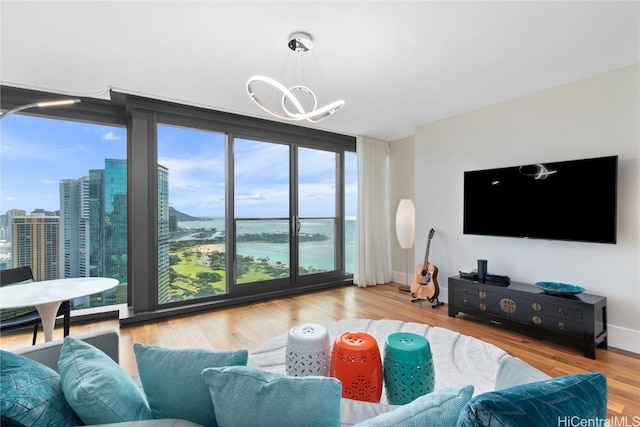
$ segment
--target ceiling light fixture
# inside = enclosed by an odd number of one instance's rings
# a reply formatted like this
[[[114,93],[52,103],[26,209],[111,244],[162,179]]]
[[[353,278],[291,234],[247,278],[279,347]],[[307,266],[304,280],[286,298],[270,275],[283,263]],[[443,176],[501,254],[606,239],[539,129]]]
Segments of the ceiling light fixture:
[[[251,99],[261,108],[277,118],[296,121],[305,120],[316,123],[328,117],[340,109],[345,105],[344,100],[334,101],[318,109],[318,100],[315,93],[305,84],[296,84],[296,79],[299,67],[301,71],[301,78],[304,79],[305,75],[302,60],[302,54],[312,51],[313,44],[311,36],[307,33],[298,32],[291,35],[288,42],[288,48],[297,54],[293,80],[293,84],[288,88],[277,80],[269,77],[258,75],[253,76],[247,81],[246,88]],[[282,96],[279,108],[272,107],[270,103],[263,101],[268,96],[258,97],[257,87],[264,84],[269,86],[273,89],[271,100],[279,91]],[[324,80],[319,64],[312,52],[317,67],[321,77]],[[287,62],[285,61],[280,77],[280,81]]]
[[[76,104],[82,101],[79,99],[62,99],[64,100],[49,101],[45,101],[34,103],[27,104],[8,110],[4,112],[0,112],[0,119],[6,117],[7,115],[15,113],[26,109],[33,108],[43,108],[60,106]]]

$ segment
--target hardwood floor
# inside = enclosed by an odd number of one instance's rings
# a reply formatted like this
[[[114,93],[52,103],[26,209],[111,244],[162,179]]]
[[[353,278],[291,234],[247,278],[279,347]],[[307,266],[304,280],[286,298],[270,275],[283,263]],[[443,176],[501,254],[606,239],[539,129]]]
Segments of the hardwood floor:
[[[601,372],[606,375],[608,384],[608,417],[626,417],[628,425],[640,424],[640,355],[615,349],[597,349],[597,361],[585,358],[580,350],[506,331],[461,315],[455,319],[447,316],[447,304],[434,309],[422,303],[411,303],[409,293],[398,291],[398,284],[386,284],[368,288],[350,286],[212,311],[145,324],[120,328],[121,365],[132,375],[137,372],[132,346],[134,342],[176,348],[208,348],[218,350],[246,349],[251,352],[257,345],[273,336],[287,331],[297,324],[305,322],[327,322],[344,318],[396,319],[409,322],[418,322],[450,329],[491,343],[552,376],[584,372]],[[30,345],[31,334],[26,332],[0,337],[0,349],[9,350]],[[116,319],[88,324],[73,324],[71,334],[118,327]],[[61,328],[56,328],[54,339],[62,337]],[[39,333],[39,343],[44,338]]]

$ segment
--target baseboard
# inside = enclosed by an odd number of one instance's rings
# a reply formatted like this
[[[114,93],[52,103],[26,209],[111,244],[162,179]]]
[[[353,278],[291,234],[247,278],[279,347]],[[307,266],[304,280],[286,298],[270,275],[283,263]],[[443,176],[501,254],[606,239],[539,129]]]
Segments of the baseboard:
[[[402,286],[406,286],[410,285],[414,278],[414,277],[413,273],[409,274],[403,272],[393,271],[392,272],[392,282],[400,284]]]
[[[633,353],[640,354],[640,331],[630,329],[609,324],[607,327],[608,337],[608,346],[628,351]]]

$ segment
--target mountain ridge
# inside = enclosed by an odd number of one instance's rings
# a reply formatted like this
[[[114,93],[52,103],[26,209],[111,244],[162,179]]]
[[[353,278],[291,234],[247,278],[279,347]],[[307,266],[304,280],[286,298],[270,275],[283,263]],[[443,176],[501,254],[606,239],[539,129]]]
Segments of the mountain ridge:
[[[177,221],[193,221],[200,220],[201,218],[188,215],[188,214],[178,211],[178,210],[171,206],[169,206],[169,215],[170,217],[175,216]]]

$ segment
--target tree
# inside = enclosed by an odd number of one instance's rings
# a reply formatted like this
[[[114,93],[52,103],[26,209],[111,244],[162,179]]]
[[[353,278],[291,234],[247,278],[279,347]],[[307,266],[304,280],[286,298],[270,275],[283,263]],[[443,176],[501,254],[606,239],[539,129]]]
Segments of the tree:
[[[217,250],[210,254],[209,259],[210,268],[214,270],[225,270],[225,253]]]
[[[221,281],[223,277],[219,274],[215,272],[200,272],[196,274],[199,283],[204,285]]]

